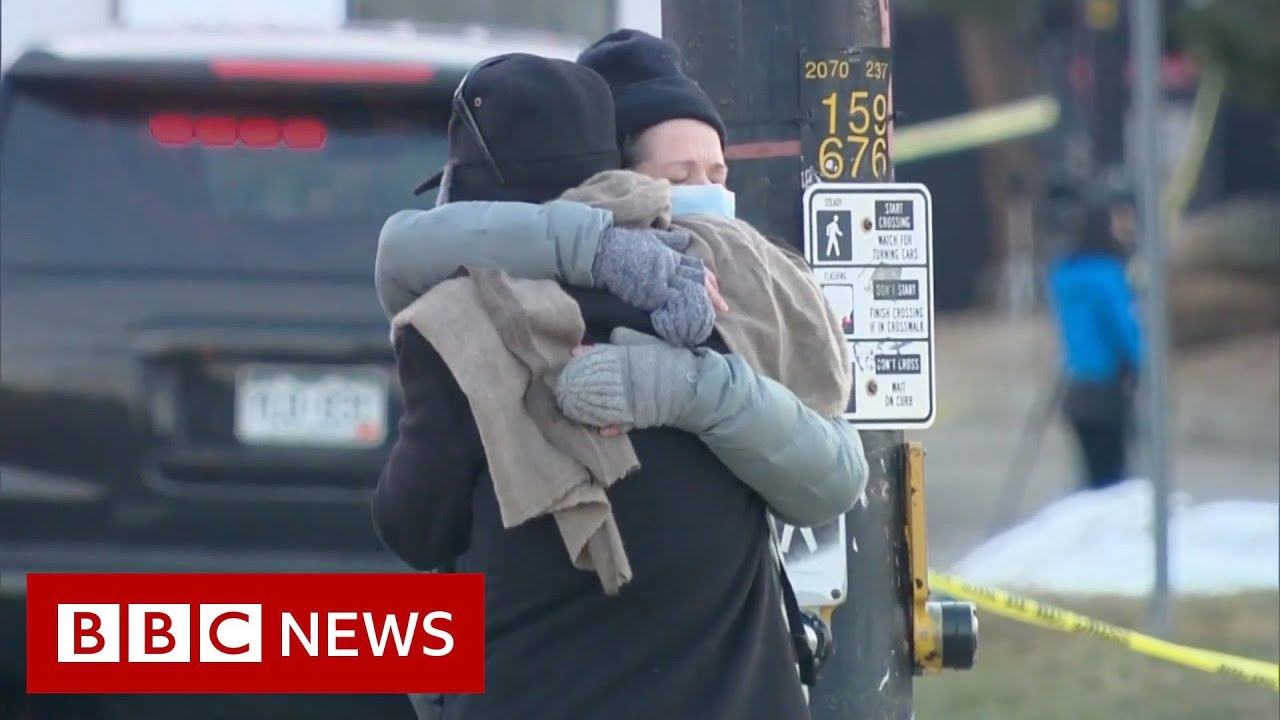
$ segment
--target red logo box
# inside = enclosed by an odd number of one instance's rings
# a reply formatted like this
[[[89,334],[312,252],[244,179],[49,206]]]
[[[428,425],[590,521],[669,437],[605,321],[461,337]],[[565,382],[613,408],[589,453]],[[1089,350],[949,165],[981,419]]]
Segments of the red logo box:
[[[27,692],[36,693],[477,693],[484,692],[484,588],[481,574],[34,574],[27,577]]]

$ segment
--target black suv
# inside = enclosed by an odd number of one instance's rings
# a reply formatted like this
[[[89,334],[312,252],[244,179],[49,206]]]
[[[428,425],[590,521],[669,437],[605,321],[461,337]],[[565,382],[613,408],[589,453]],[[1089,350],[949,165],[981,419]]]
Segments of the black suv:
[[[327,33],[192,31],[162,33],[118,30],[59,38],[18,58],[0,86],[0,599],[0,669],[9,698],[2,717],[110,718],[411,717],[405,698],[115,698],[71,706],[72,699],[21,698],[23,643],[22,587],[25,573],[48,571],[395,571],[403,567],[383,551],[373,531],[366,500],[378,476],[399,410],[387,325],[372,288],[377,231],[388,214],[416,203],[410,189],[442,164],[451,93],[466,68],[483,57],[516,50],[572,58],[578,49],[544,38],[481,35],[400,27],[349,29]]]

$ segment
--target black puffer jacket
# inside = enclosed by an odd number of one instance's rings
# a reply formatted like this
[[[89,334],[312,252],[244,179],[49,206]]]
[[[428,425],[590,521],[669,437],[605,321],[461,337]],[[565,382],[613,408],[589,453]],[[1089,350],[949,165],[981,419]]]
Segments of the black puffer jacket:
[[[785,623],[763,500],[734,477],[693,434],[666,429],[639,430],[630,435],[643,467],[620,481],[608,493],[635,576],[614,598],[604,594],[595,575],[572,567],[553,519],[547,516],[509,530],[503,527],[476,426],[466,399],[436,352],[412,329],[396,341],[406,405],[399,438],[376,491],[373,516],[386,546],[416,569],[432,569],[453,561],[456,570],[486,575],[486,694],[445,697],[443,718],[450,720],[802,720],[809,717]],[[652,333],[647,316],[598,291],[567,289],[579,302],[588,327],[587,342],[606,342],[610,329],[621,325]]]

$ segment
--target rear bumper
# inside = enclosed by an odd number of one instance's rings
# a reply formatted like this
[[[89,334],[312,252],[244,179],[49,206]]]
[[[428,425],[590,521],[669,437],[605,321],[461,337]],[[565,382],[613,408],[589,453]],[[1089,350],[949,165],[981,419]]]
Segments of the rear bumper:
[[[153,461],[146,463],[142,472],[143,485],[161,497],[198,500],[205,499],[250,502],[334,503],[367,506],[371,490],[377,483],[385,458],[383,451],[353,453],[348,451],[319,450],[309,451],[267,449],[248,451],[206,450],[169,451],[157,454]]]
[[[344,573],[411,572],[406,566],[388,555],[369,553],[273,551],[265,550],[214,551],[198,549],[118,546],[81,543],[53,543],[34,545],[0,542],[0,594],[19,594],[24,591],[26,574],[33,573],[135,572],[146,573]]]
[[[151,493],[121,498],[105,483],[77,477],[0,466],[0,595],[22,585],[27,573],[64,572],[263,572],[408,572],[408,568],[383,550],[369,516],[368,489],[334,493],[298,492],[299,498],[276,497],[277,502],[262,502],[262,497],[223,488],[223,497],[175,497]]]

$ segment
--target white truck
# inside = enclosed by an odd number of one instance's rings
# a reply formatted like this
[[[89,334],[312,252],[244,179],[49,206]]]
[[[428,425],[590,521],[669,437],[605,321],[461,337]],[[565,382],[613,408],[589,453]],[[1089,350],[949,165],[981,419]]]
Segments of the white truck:
[[[88,30],[104,27],[111,23],[114,0],[4,0],[0,5],[0,70],[6,69],[22,52],[43,37],[70,31]]]
[[[659,34],[661,0],[533,0],[516,4],[506,0],[477,0],[461,3],[450,0],[259,0],[71,0],[4,0],[0,5],[0,70],[7,68],[13,60],[36,41],[66,32],[99,29],[116,23],[134,27],[201,24],[281,24],[332,28],[347,21],[401,19],[430,22],[506,26],[517,24],[578,36],[587,43],[615,28],[631,27]]]

